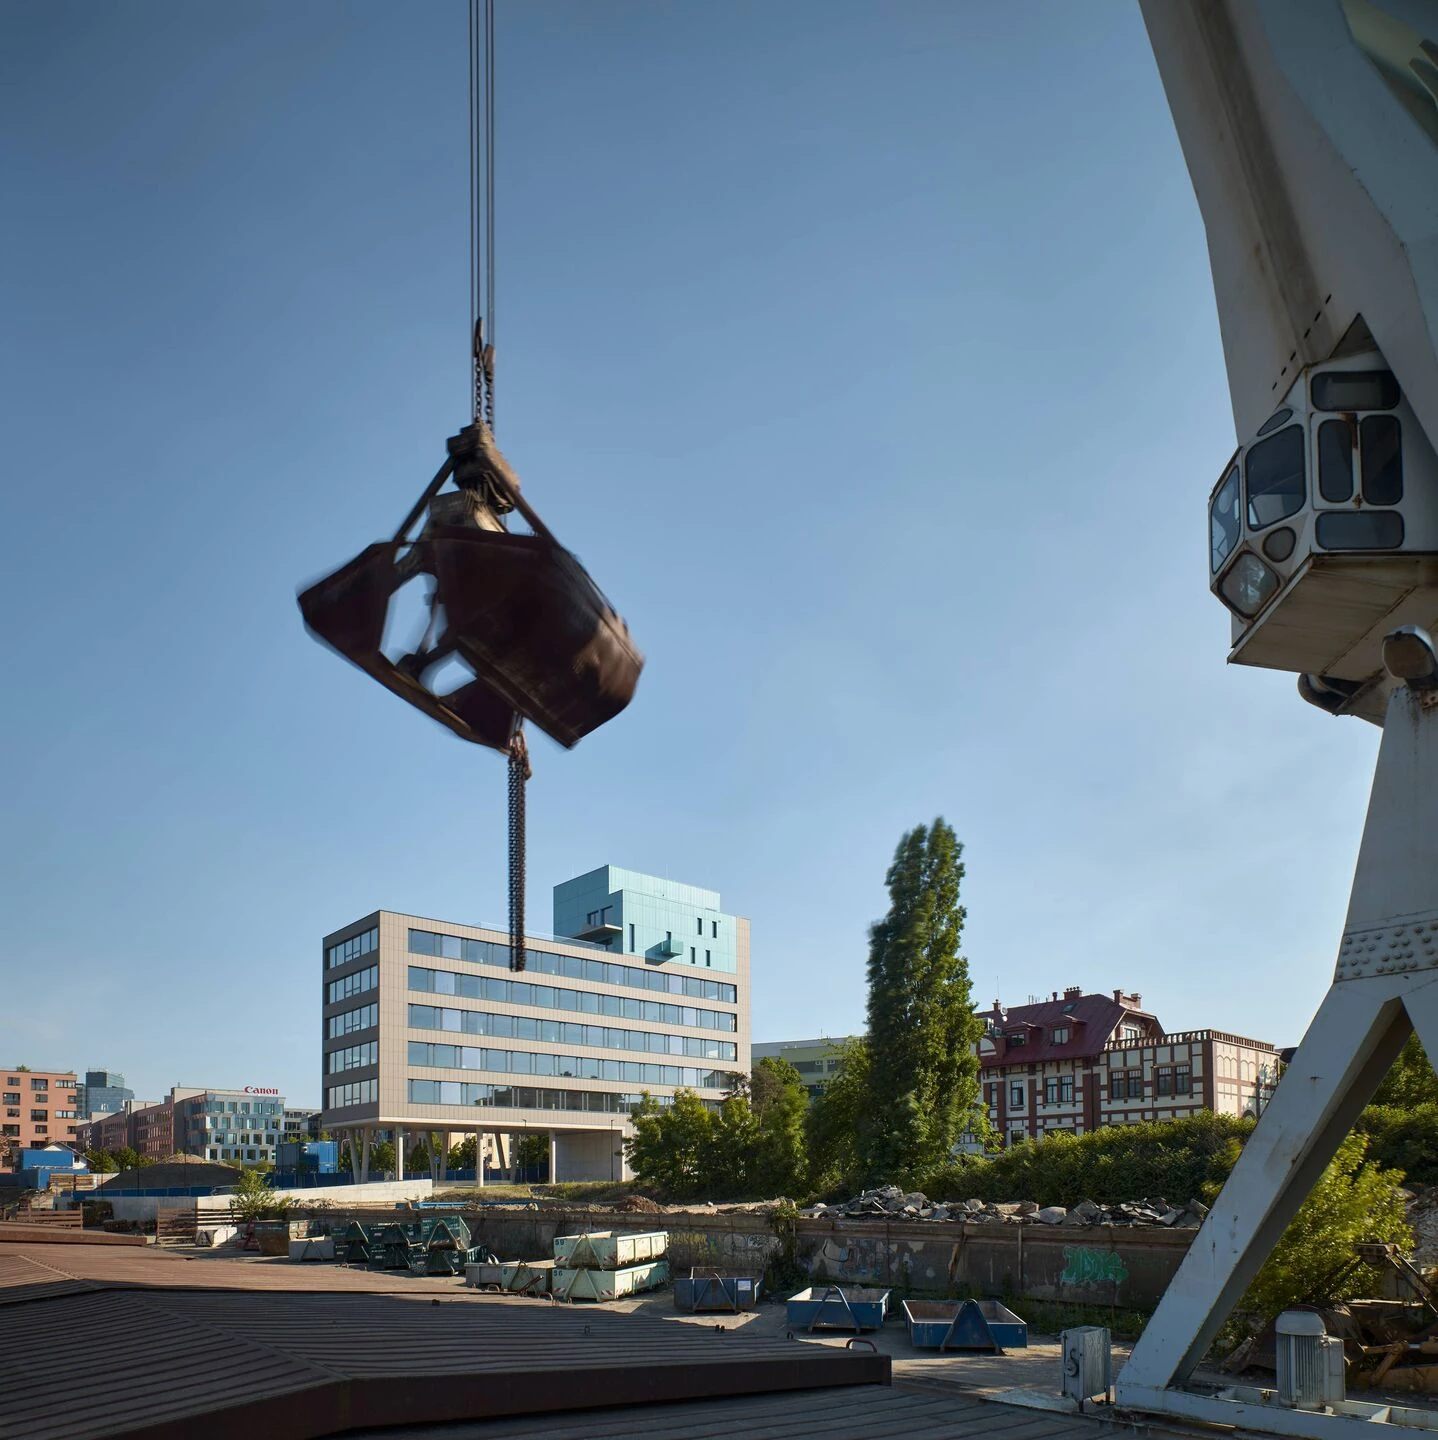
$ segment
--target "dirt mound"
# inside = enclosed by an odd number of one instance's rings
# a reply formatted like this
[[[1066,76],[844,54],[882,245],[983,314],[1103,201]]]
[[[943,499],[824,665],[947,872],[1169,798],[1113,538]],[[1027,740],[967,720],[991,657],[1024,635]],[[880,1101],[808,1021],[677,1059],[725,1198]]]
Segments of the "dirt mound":
[[[614,1208],[617,1212],[632,1213],[664,1213],[664,1207],[646,1196],[639,1194],[631,1194],[624,1197],[614,1204]]]

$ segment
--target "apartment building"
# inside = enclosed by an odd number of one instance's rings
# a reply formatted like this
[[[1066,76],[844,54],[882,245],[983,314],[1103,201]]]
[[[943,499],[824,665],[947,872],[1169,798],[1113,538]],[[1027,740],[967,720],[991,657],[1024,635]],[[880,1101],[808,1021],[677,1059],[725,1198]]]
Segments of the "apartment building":
[[[553,935],[527,938],[525,972],[512,971],[505,931],[379,910],[324,937],[321,948],[323,1130],[352,1138],[362,1158],[375,1138],[393,1133],[400,1162],[417,1133],[439,1132],[447,1146],[468,1135],[543,1133],[550,1141],[550,1173],[560,1180],[620,1178],[625,1173],[622,1141],[631,1131],[628,1116],[646,1091],[664,1104],[682,1087],[717,1105],[735,1075],[749,1071],[749,921],[723,910],[718,892],[608,865],[553,887]]]
[[[134,1101],[134,1091],[126,1087],[124,1074],[105,1070],[90,1070],[85,1073],[84,1081],[77,1087],[77,1111],[82,1121],[99,1114],[109,1114],[119,1112],[127,1101]]]
[[[76,1144],[78,1120],[76,1105],[77,1075],[74,1071],[36,1071],[23,1066],[0,1067],[0,1140],[0,1163],[11,1165],[21,1149],[41,1149],[54,1142]]]
[[[1177,1118],[1207,1110],[1234,1115],[1259,1115],[1271,1096],[1280,1068],[1279,1052],[1270,1044],[1212,1029],[1166,1034],[1156,1016],[1142,1008],[1142,996],[1115,990],[1108,995],[1086,994],[1077,986],[1049,999],[1011,1008],[998,1003],[983,1015],[987,1029],[979,1044],[982,1094],[994,1127],[1007,1145],[1062,1130],[1081,1135],[1104,1126]]]

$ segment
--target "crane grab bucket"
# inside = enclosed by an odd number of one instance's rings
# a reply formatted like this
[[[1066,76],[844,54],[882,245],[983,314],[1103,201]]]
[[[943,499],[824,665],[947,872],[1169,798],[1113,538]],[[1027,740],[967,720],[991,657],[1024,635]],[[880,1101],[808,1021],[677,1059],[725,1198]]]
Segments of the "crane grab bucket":
[[[450,442],[451,457],[393,540],[371,544],[354,559],[301,592],[297,600],[309,632],[395,693],[465,740],[506,751],[521,721],[526,719],[567,749],[620,712],[632,699],[643,663],[625,625],[573,554],[559,544],[518,495],[518,486],[485,430],[478,425]],[[423,639],[408,654],[387,655],[383,644],[395,593],[418,576],[429,578],[430,624]],[[452,661],[459,661],[473,678],[445,693],[433,684]],[[538,533],[514,534],[501,527],[497,515],[518,507]],[[417,539],[405,539],[426,506],[429,520]],[[460,484],[457,491],[438,493],[452,473]]]

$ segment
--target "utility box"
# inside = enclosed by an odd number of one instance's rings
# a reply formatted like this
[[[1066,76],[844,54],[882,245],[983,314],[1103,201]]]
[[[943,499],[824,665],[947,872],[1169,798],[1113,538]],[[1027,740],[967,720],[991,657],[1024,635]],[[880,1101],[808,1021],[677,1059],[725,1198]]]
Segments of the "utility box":
[[[1112,1384],[1111,1333],[1107,1327],[1083,1326],[1064,1330],[1061,1334],[1062,1374],[1062,1393],[1076,1401],[1081,1411],[1085,1402],[1097,1396],[1107,1397]]]

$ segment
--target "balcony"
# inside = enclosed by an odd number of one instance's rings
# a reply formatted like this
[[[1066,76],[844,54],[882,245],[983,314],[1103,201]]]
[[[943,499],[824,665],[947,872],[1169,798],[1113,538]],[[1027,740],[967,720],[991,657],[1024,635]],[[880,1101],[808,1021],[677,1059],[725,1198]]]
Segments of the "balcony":
[[[577,930],[573,938],[594,944],[606,945],[622,934],[622,926],[605,920],[599,922],[585,925]]]

